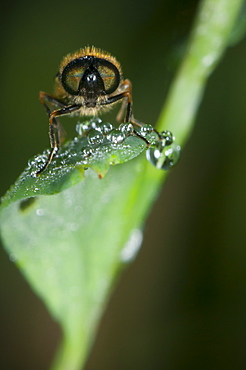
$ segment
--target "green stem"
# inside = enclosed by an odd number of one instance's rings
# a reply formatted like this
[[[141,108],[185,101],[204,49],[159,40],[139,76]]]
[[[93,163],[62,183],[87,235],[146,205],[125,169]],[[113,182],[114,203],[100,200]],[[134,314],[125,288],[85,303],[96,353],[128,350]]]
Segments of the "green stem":
[[[157,128],[161,130],[165,128],[171,131],[175,134],[178,143],[183,144],[187,139],[192,129],[196,113],[198,108],[209,76],[226,50],[230,37],[238,15],[244,2],[243,0],[205,0],[201,2],[199,10],[187,49],[187,51],[177,76],[173,84],[164,108],[160,116],[158,123]]]
[[[83,343],[86,337],[85,335],[81,335],[78,337],[71,336],[67,334],[64,334],[62,344],[61,342],[59,350],[57,353],[55,359],[51,368],[51,370],[63,370],[80,369],[85,360],[86,356],[88,352],[88,343]]]
[[[158,130],[170,130],[175,136],[176,140],[179,145],[183,146],[189,137],[193,127],[197,111],[199,107],[206,85],[207,80],[210,75],[223,55],[230,41],[230,37],[245,0],[203,0],[200,5],[184,58],[172,86],[156,126]],[[143,184],[143,189],[150,188],[153,195],[152,199],[156,196],[166,174],[161,171],[157,171],[149,165],[146,168],[145,184]]]

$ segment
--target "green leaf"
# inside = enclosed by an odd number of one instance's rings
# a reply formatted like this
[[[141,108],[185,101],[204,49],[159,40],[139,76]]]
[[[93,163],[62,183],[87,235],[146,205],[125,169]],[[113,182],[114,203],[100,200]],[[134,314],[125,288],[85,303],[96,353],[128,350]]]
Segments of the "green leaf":
[[[112,284],[122,264],[131,259],[138,248],[141,241],[141,233],[138,216],[135,221],[133,214],[128,212],[135,202],[135,193],[139,184],[134,183],[141,168],[139,161],[135,161],[135,166],[126,165],[111,167],[106,177],[100,180],[96,173],[89,169],[86,173],[86,180],[53,196],[36,196],[23,207],[21,200],[13,202],[0,213],[2,237],[11,258],[17,264],[40,297],[44,299],[54,318],[61,323],[64,333],[64,350],[59,361],[62,365],[61,369],[73,369],[80,368],[80,364],[86,353],[94,335],[94,331]]]
[[[126,124],[122,124],[120,128],[116,130],[110,123],[104,123],[99,119],[95,118],[77,125],[81,135],[66,143],[61,149],[45,171],[36,177],[37,171],[44,166],[48,157],[48,150],[28,161],[28,166],[21,175],[13,186],[2,199],[2,206],[5,206],[15,201],[39,195],[49,195],[58,193],[78,183],[83,180],[85,176],[84,172],[89,168],[93,169],[97,173],[100,178],[104,177],[108,170],[109,166],[126,162],[136,157],[146,148],[146,144],[145,140],[154,143],[156,136],[151,125],[146,125],[134,131],[140,135],[138,136],[131,131],[127,136],[124,132],[126,127],[131,127],[132,125]],[[105,133],[100,130],[101,126],[105,128],[111,127]],[[81,132],[80,126],[86,127],[85,131]],[[143,129],[148,129],[149,132],[145,133]]]
[[[0,211],[1,233],[7,252],[19,267],[33,288],[44,301],[53,316],[61,325],[64,335],[62,346],[53,365],[54,370],[73,370],[80,369],[85,360],[94,337],[97,325],[115,281],[124,264],[133,259],[141,243],[143,226],[151,205],[158,195],[158,191],[163,182],[166,173],[150,165],[141,153],[146,148],[142,140],[133,136],[128,138],[130,148],[136,144],[136,158],[128,162],[108,168],[109,164],[124,162],[130,158],[123,147],[120,155],[118,148],[100,161],[97,155],[94,163],[93,156],[81,159],[82,145],[76,154],[69,151],[76,142],[70,143],[38,178],[31,177],[31,173],[39,168],[38,163],[43,164],[45,155],[30,161],[30,166],[4,198]],[[160,130],[168,129],[175,134],[178,144],[183,144],[188,139],[208,78],[223,54],[230,40],[231,34],[243,2],[239,0],[208,0],[202,1],[183,63],[172,87],[158,124]]]
[[[64,342],[57,361],[54,365],[54,369],[77,369],[85,359],[92,341],[96,325],[104,307],[106,299],[118,272],[124,264],[132,259],[140,246],[142,238],[141,230],[146,204],[138,204],[137,193],[144,176],[144,166],[149,164],[141,156],[129,163],[124,163],[140,155],[146,148],[146,140],[154,142],[158,136],[150,125],[146,125],[136,131],[139,136],[132,132],[123,138],[122,134],[126,128],[131,128],[129,124],[121,126],[122,131],[113,128],[107,135],[101,136],[101,140],[93,142],[100,131],[90,130],[98,124],[98,120],[94,119],[80,124],[87,127],[86,133],[78,130],[81,135],[66,143],[45,171],[36,177],[36,172],[43,166],[49,156],[47,151],[29,160],[28,166],[13,186],[2,199],[0,214],[1,234],[7,251],[40,297],[45,301],[52,315],[62,326],[64,333]],[[123,166],[109,166],[121,163]],[[132,206],[135,212],[130,212]]]

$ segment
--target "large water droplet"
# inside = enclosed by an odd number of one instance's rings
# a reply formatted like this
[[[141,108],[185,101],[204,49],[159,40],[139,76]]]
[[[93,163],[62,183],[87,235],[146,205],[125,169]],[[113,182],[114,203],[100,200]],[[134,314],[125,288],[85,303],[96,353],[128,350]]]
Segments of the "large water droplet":
[[[165,145],[165,139],[162,144],[160,141],[160,143],[153,147],[149,148],[146,152],[146,157],[149,162],[153,164],[156,168],[166,170],[168,170],[178,163],[176,162],[178,162],[180,155],[181,147],[177,144],[174,141],[173,143],[169,145]]]
[[[93,129],[90,131],[89,132],[87,136],[88,143],[92,145],[98,144],[102,143],[103,139],[103,135],[100,131]]]
[[[125,136],[122,131],[119,130],[119,129],[115,129],[113,130],[107,135],[107,139],[113,143],[114,144],[119,144],[123,142],[125,138]]]

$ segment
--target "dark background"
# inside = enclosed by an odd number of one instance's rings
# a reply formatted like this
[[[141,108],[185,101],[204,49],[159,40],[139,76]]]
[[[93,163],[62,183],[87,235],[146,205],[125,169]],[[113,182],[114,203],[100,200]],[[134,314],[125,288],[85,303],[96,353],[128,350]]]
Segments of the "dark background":
[[[245,369],[246,355],[245,347],[246,339],[246,230],[245,223],[246,201],[246,174],[245,170],[246,148],[246,77],[245,72],[246,40],[229,50],[209,81],[192,136],[183,151],[180,163],[171,173],[147,222],[143,246],[136,260],[122,276],[103,318],[95,345],[85,370],[210,369]],[[179,61],[193,18],[197,2],[192,0],[98,1],[47,1],[33,2],[26,0],[7,2],[1,6],[1,27],[0,89],[1,99],[0,192],[1,196],[16,179],[26,165],[28,158],[48,147],[47,118],[38,98],[40,89],[52,94],[53,80],[62,56],[86,45],[95,45],[111,52],[123,64],[124,76],[132,80],[133,86],[135,116],[145,122],[154,123],[157,119]],[[9,370],[42,370],[48,368],[60,338],[60,330],[49,316],[44,306],[31,290],[2,248],[0,254],[0,328],[1,368]],[[74,136],[74,122],[64,117],[63,122],[69,136]],[[114,121],[115,113],[104,118]]]

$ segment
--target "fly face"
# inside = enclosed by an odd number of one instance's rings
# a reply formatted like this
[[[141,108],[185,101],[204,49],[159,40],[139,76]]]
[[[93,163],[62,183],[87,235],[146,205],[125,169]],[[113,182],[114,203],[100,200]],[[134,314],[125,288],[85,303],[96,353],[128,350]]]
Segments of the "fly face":
[[[98,107],[100,109],[101,102],[105,102],[108,96],[115,92],[119,86],[121,81],[121,77],[120,72],[116,65],[104,58],[100,58],[93,55],[87,55],[71,60],[62,70],[58,76],[59,81],[67,94],[74,98],[77,102],[81,101],[81,104],[86,108],[94,108]]]

